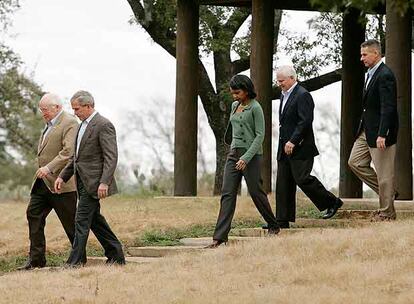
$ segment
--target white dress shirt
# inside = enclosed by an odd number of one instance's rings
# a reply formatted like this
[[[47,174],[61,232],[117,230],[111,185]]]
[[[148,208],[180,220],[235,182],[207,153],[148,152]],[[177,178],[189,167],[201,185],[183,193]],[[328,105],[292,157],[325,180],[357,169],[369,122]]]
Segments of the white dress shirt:
[[[76,147],[76,156],[78,153],[79,147],[83,136],[86,129],[89,123],[92,119],[98,112],[96,111],[94,111],[88,118],[83,121],[82,122],[78,133]]]
[[[63,108],[51,121],[47,122],[46,126],[43,132],[42,141],[42,145],[44,141],[48,134],[56,124],[57,120],[62,113],[63,113]]]
[[[284,108],[286,104],[287,103],[291,93],[298,83],[296,82],[295,82],[290,89],[284,92],[283,90],[281,93],[283,97],[282,106],[281,113],[283,113]]]
[[[367,73],[366,74],[366,83],[365,88],[367,88],[372,78],[372,77],[380,65],[381,65],[382,61],[380,60],[376,65],[368,69]]]

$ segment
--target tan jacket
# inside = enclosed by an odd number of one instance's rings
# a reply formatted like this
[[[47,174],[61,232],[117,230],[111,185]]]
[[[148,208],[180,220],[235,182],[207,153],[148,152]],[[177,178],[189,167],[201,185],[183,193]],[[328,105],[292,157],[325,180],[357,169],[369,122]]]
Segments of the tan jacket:
[[[51,172],[43,180],[51,192],[54,192],[54,182],[73,155],[75,139],[78,128],[78,123],[75,117],[65,112],[63,112],[57,119],[56,123],[48,133],[42,143],[42,136],[40,137],[38,146],[37,161],[38,168],[47,166]],[[76,191],[76,187],[73,177],[66,184],[62,185],[62,193]],[[32,187],[33,187],[36,176],[34,176]]]
[[[89,195],[98,199],[97,192],[100,182],[109,185],[108,196],[117,193],[117,186],[114,177],[114,173],[117,165],[118,153],[117,149],[116,132],[113,125],[109,120],[97,113],[91,120],[86,128],[80,143],[78,154],[73,156],[71,160],[60,174],[61,177],[65,183],[74,175],[78,175],[81,179]]]

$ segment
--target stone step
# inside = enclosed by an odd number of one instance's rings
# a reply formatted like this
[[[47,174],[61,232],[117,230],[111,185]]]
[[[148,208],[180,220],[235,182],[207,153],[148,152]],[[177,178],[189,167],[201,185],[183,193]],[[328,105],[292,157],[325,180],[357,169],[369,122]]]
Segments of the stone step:
[[[136,257],[147,257],[149,258],[169,256],[179,254],[193,252],[201,251],[203,248],[203,246],[195,245],[197,246],[159,246],[137,247],[129,247],[126,251],[129,256]]]
[[[260,228],[243,228],[241,229],[235,229],[231,232],[233,236],[229,238],[229,242],[232,238],[234,238],[238,241],[249,240],[249,238],[251,239],[255,239],[265,237],[267,237],[267,230]],[[307,231],[321,231],[322,227],[314,227],[310,228],[296,228],[282,229],[280,233],[277,236],[279,237],[285,235],[289,235],[295,233]]]
[[[339,209],[336,215],[336,219],[350,219],[354,220],[363,219],[370,219],[373,215],[374,210],[345,210],[341,209],[340,211]],[[414,210],[400,210],[396,210],[397,215],[397,219],[405,219],[414,217]]]
[[[344,203],[342,209],[353,209],[351,210],[358,209],[367,210],[374,209],[374,210],[378,209],[379,205],[379,199],[377,198],[341,198]],[[395,200],[395,206],[396,210],[414,210],[414,201],[406,200]]]
[[[185,246],[195,246],[203,248],[206,246],[210,245],[213,241],[212,237],[201,237],[199,238],[186,238],[180,239],[180,243]],[[241,236],[230,236],[228,240],[228,244],[231,245],[241,242],[256,240],[258,237],[262,237],[261,235],[252,233],[251,235]]]
[[[127,256],[126,258],[125,256],[126,263],[142,264],[149,263],[153,262],[160,259],[158,259],[153,257],[143,257]],[[105,264],[105,263],[107,259],[106,257],[88,257],[86,266],[93,266]]]
[[[293,223],[291,223],[291,227],[294,228],[321,228],[325,227],[332,228],[358,227],[365,225],[368,222],[364,221],[356,221],[352,219],[342,219],[334,218],[326,220],[325,219],[299,218]]]

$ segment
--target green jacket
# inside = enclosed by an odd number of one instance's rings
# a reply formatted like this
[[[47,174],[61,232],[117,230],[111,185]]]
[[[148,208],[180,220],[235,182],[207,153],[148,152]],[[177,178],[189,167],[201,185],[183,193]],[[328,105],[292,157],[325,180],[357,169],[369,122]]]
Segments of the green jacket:
[[[263,152],[262,147],[265,131],[265,124],[263,112],[260,104],[255,100],[251,100],[250,104],[240,113],[235,112],[239,103],[238,101],[233,102],[229,122],[225,134],[225,138],[224,140],[226,144],[230,145],[231,149],[236,148],[242,148],[247,150],[240,158],[247,163],[257,154],[261,155]]]

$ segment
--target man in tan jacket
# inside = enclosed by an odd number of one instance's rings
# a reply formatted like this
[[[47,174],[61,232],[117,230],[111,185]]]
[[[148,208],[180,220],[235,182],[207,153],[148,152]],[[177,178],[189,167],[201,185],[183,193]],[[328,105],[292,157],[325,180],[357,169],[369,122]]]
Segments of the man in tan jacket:
[[[75,220],[77,196],[75,183],[73,178],[63,185],[60,194],[54,193],[54,183],[61,171],[66,165],[74,152],[74,146],[78,123],[75,117],[63,111],[62,103],[59,97],[55,94],[47,93],[41,99],[39,103],[39,110],[47,124],[43,131],[39,141],[37,153],[37,161],[38,169],[35,174],[30,196],[30,201],[27,210],[27,218],[29,226],[30,248],[29,258],[25,265],[17,269],[28,270],[38,267],[44,267],[46,263],[45,252],[46,246],[44,230],[46,218],[52,209],[54,209],[71,243],[73,243],[74,237],[74,224]]]

